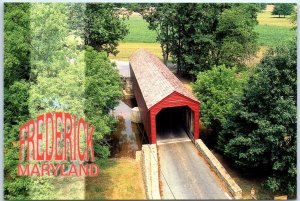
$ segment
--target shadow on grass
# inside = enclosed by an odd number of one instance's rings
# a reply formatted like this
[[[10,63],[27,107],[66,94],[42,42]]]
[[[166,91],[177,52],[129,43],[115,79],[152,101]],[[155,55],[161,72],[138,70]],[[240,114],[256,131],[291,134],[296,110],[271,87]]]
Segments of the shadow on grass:
[[[105,165],[100,167],[100,171],[98,176],[96,177],[86,177],[85,184],[85,200],[106,200],[110,198],[109,195],[112,195],[113,191],[113,188],[111,187],[112,183],[112,178],[108,172],[104,170],[106,170],[109,168],[113,167],[118,163],[114,160],[108,160],[106,164]]]

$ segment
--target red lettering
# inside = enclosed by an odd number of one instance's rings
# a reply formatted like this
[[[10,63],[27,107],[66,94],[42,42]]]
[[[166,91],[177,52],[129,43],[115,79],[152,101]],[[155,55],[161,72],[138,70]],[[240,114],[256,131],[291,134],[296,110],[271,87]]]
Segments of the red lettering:
[[[90,132],[88,132],[89,125],[90,124],[86,123],[86,160],[88,161],[89,159],[88,154],[88,150],[90,150],[91,157],[91,161],[94,161],[95,160],[94,156],[94,152],[92,140],[92,136],[94,132],[94,127],[91,128]]]
[[[24,160],[24,155],[23,155],[25,147],[24,130],[25,132],[29,132],[26,130],[28,129],[27,124],[27,123],[23,124],[20,128],[20,147],[19,160],[22,161]]]
[[[43,150],[40,155],[39,151],[40,153],[40,150],[41,147],[39,143],[41,140],[42,142],[43,136],[42,132],[41,134],[39,130],[40,128],[40,123],[41,121],[43,125],[44,123],[44,115],[41,115],[37,117],[37,140],[36,144],[37,142],[36,150],[37,156],[37,160],[40,161],[44,160],[44,152]]]
[[[25,165],[25,169],[24,169],[22,164],[18,164],[18,170],[17,175],[20,176],[29,176],[29,164],[27,164]]]
[[[34,164],[31,172],[31,176],[35,174],[37,175],[35,176],[40,176],[39,168],[38,164]]]
[[[76,174],[74,175],[78,176],[77,169],[76,171],[76,166],[73,164],[72,163],[69,171],[69,176],[72,174]]]
[[[77,142],[78,148],[78,154],[80,161],[84,161],[84,153],[81,153],[80,144],[80,130],[82,125],[84,128],[84,123],[85,123],[83,119],[81,118],[80,117],[78,124],[78,135],[77,139],[79,141]]]
[[[90,164],[90,176],[93,177],[98,176],[99,172],[99,166],[96,164]],[[93,170],[94,168],[94,172]]]
[[[74,158],[72,156],[72,141],[71,137],[72,129],[72,122],[71,115],[68,113],[64,113],[64,121],[65,119],[64,123],[65,127],[64,128],[65,135],[64,140],[64,160],[67,160],[67,141],[69,141],[69,155],[70,159]],[[67,131],[67,121],[69,121],[69,131]]]
[[[62,160],[62,153],[59,154],[59,148],[58,141],[62,140],[61,139],[61,133],[59,129],[59,118],[61,122],[62,120],[62,113],[60,112],[56,112],[56,125],[55,134],[56,132],[55,137],[55,160]]]
[[[35,127],[35,123],[33,119],[32,119],[28,121],[28,130],[27,147],[27,160],[30,160],[30,153],[31,155],[30,148],[30,143],[32,146],[32,156],[34,161],[35,159],[35,152],[34,143]],[[28,134],[32,133],[31,134],[31,135]],[[30,132],[31,131],[33,132]]]
[[[47,175],[50,176],[50,169],[49,164],[42,164],[42,175],[43,177],[46,171],[47,173]]]
[[[53,146],[54,142],[54,130],[52,114],[51,113],[47,113],[46,116],[46,160],[48,161],[52,160],[54,145]],[[52,135],[51,146],[51,151],[49,154],[48,150],[50,150],[49,139],[49,119],[51,122]]]

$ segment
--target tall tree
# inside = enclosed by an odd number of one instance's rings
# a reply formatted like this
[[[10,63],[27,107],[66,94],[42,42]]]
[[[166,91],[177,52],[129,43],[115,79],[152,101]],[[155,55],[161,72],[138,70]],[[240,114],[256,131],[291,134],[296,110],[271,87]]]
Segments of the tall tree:
[[[254,31],[254,27],[257,23],[256,18],[257,6],[250,4],[160,4],[148,6],[148,12],[144,12],[144,17],[149,24],[149,28],[157,31],[158,35],[157,40],[161,43],[164,59],[165,61],[170,54],[177,65],[177,71],[190,74],[194,76],[200,71],[203,71],[211,68],[211,66],[225,64],[229,66],[242,65],[244,61],[256,52],[256,35]]]
[[[210,70],[198,73],[196,82],[193,85],[193,90],[195,94],[201,103],[201,123],[207,128],[212,128],[213,132],[211,138],[214,144],[216,142],[218,133],[226,125],[229,118],[235,114],[235,105],[238,104],[242,96],[243,89],[243,85],[245,81],[245,75],[237,74],[236,68],[229,68],[223,65],[221,66],[215,66]]]
[[[5,42],[4,51],[4,64],[5,68],[4,73],[4,78],[5,80],[4,85],[7,86],[11,85],[15,80],[25,79],[28,80],[30,76],[30,59],[29,61],[30,53],[30,18],[29,11],[30,5],[26,3],[20,3],[12,4],[6,3],[4,7],[4,44]]]
[[[84,36],[85,44],[92,47],[98,51],[105,51],[109,54],[110,53],[116,55],[118,51],[117,50],[118,41],[124,38],[128,31],[124,22],[125,18],[121,17],[118,12],[113,8],[115,8],[114,4],[106,3],[87,3],[85,11],[85,26],[84,31],[85,29]]]
[[[286,15],[290,15],[292,12],[294,8],[294,4],[286,3],[277,3],[276,5],[275,3],[272,13],[272,15],[278,15],[280,19],[281,14],[282,15],[285,17]]]
[[[233,7],[224,11],[219,18],[218,26],[216,30],[217,34],[218,48],[218,53],[216,59],[219,64],[224,64],[228,66],[235,64],[240,66],[244,64],[245,61],[250,59],[256,53],[258,49],[256,41],[258,34],[254,32],[254,28],[257,23],[256,17],[257,15],[257,6],[254,4],[240,4]]]
[[[279,191],[286,193],[290,196],[295,196],[296,190],[296,158],[297,114],[297,108],[296,104],[297,98],[297,89],[296,85],[297,77],[297,49],[295,40],[293,43],[285,44],[269,51],[260,64],[257,66],[256,71],[249,79],[244,90],[244,95],[240,104],[237,104],[237,114],[228,123],[227,129],[222,134],[223,140],[219,142],[219,147],[223,147],[224,153],[234,161],[241,168],[265,170],[269,175],[266,185],[274,191]]]
[[[23,200],[28,199],[28,191],[29,177],[17,177],[17,165],[19,162],[18,149],[19,151],[19,127],[30,118],[27,101],[29,94],[30,64],[30,18],[29,14],[30,8],[30,4],[26,3],[5,3],[4,6],[4,57],[4,103],[5,107],[4,114],[4,192],[4,199]]]
[[[110,62],[105,53],[96,51],[91,47],[87,47],[84,60],[86,65],[85,72],[85,78],[84,85],[85,89],[84,93],[85,97],[84,108],[85,115],[88,122],[95,126],[94,140],[95,152],[101,164],[109,155],[109,150],[107,145],[104,140],[104,136],[111,133],[115,121],[112,117],[108,115],[110,110],[114,108],[117,104],[117,100],[121,97],[121,81],[118,73],[114,65]]]
[[[30,13],[31,41],[30,49],[31,53],[31,60],[32,72],[33,76],[39,76],[37,75],[48,77],[55,77],[60,70],[64,68],[65,65],[67,65],[66,54],[67,47],[66,46],[65,40],[68,34],[68,22],[67,20],[68,12],[66,4],[60,3],[38,3],[31,7]]]

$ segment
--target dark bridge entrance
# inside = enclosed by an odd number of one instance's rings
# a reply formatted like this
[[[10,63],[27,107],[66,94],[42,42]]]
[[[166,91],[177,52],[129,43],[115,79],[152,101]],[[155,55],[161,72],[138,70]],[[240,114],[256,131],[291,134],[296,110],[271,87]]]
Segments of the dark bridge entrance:
[[[157,138],[166,140],[188,135],[193,140],[199,138],[199,109],[200,105],[198,100],[194,97],[192,93],[186,89],[178,79],[158,58],[144,50],[139,50],[131,56],[129,60],[133,92],[136,98],[138,106],[140,110],[142,121],[149,140],[152,144],[157,142]]]
[[[193,141],[194,137],[193,135],[194,121],[194,117],[193,113],[189,107],[185,106],[178,106],[180,107],[175,107],[163,108],[156,116],[156,122],[157,140],[162,142],[166,141],[179,140],[184,140],[188,138],[188,135]]]

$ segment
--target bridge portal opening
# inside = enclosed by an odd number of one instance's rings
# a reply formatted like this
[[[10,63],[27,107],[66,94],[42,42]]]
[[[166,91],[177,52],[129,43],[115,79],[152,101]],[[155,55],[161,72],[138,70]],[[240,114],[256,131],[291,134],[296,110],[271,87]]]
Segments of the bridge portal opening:
[[[185,106],[178,106],[180,107],[175,107],[163,108],[156,116],[156,123],[157,141],[164,141],[183,140],[191,138],[192,139],[195,137],[193,136],[194,130],[194,113],[189,107]]]

